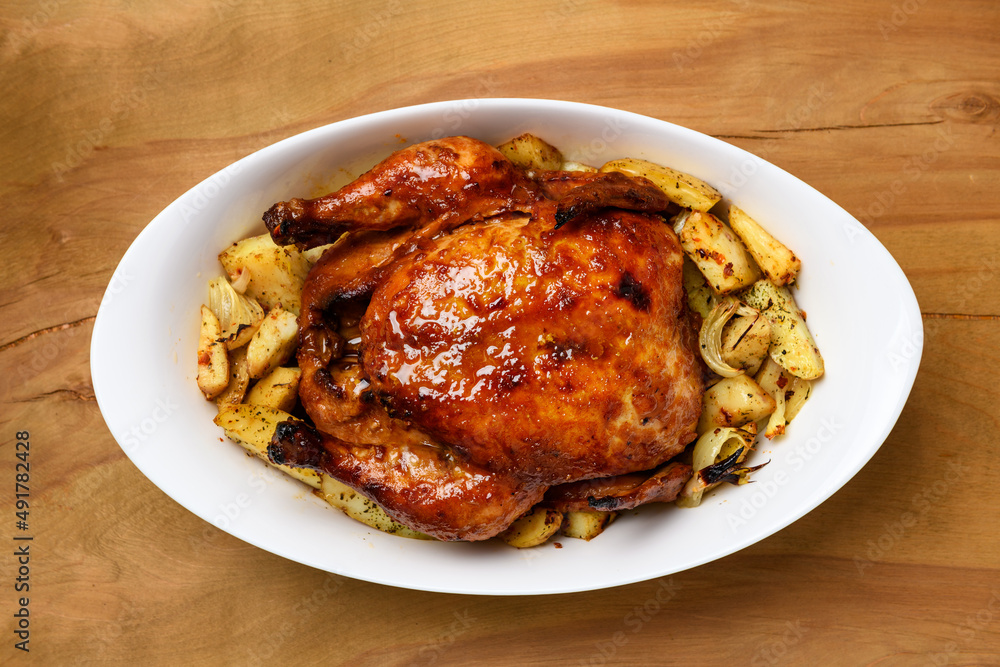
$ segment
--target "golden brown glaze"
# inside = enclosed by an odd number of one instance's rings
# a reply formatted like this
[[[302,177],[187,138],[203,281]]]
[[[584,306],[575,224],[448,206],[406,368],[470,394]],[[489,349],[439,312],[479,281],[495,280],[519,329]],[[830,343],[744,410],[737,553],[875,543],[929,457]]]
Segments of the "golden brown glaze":
[[[612,209],[589,215],[559,230],[552,230],[551,206],[533,219],[515,218],[463,226],[441,240],[433,251],[405,256],[375,292],[362,324],[362,361],[376,394],[392,413],[492,470],[510,469],[547,484],[653,468],[682,450],[696,436],[692,426],[700,410],[702,389],[693,352],[679,344],[683,295],[680,285],[682,253],[672,231],[657,217]]]
[[[310,272],[303,293],[298,359],[303,372],[299,397],[320,435],[274,438],[274,452],[287,462],[320,468],[372,498],[403,523],[442,539],[484,539],[504,529],[551,485],[657,468],[693,440],[703,385],[681,287],[681,252],[676,237],[660,216],[641,211],[663,210],[669,203],[650,182],[618,175],[544,172],[531,179],[490,146],[464,137],[452,137],[405,148],[342,190],[317,200],[278,203],[264,217],[276,240],[305,247],[342,237]]]
[[[443,220],[458,224],[475,216],[486,217],[502,212],[529,208],[538,195],[531,180],[492,146],[466,137],[450,137],[445,139],[417,144],[399,151],[353,182],[334,193],[314,200],[295,199],[275,204],[264,215],[264,222],[276,243],[308,248],[336,241],[343,232],[365,229],[419,228]]]
[[[378,502],[392,518],[414,529],[444,540],[481,540],[494,536],[541,499],[546,488],[523,480],[514,475],[491,472],[462,461],[447,449],[421,445],[405,445],[357,446],[318,432],[302,422],[282,422],[269,448],[269,455],[274,461],[327,473]]]

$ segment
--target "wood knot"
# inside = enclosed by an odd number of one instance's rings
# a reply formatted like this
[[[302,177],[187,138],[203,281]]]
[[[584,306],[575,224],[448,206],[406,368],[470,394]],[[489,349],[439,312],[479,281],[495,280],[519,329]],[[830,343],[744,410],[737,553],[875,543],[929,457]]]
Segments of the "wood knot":
[[[1000,101],[988,93],[981,91],[964,91],[944,96],[934,101],[931,105],[932,109],[945,118],[959,122],[978,124],[994,124],[1000,117]]]

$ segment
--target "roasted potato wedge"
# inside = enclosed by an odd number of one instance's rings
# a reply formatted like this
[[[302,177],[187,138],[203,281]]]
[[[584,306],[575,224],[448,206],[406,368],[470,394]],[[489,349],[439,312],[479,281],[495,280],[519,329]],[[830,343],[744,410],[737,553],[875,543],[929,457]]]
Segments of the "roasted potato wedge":
[[[790,388],[793,377],[783,368],[775,362],[772,358],[768,357],[754,379],[775,401],[776,406],[774,412],[769,416],[764,434],[769,440],[784,433],[787,422],[786,413],[786,388]]]
[[[215,424],[223,429],[228,437],[269,464],[316,489],[321,487],[320,473],[307,469],[290,467],[286,465],[276,465],[269,460],[267,450],[276,427],[280,422],[293,419],[292,415],[283,411],[255,405],[242,404],[222,406],[214,420]]]
[[[588,541],[600,534],[618,516],[617,512],[582,511],[570,511],[565,513],[561,529],[562,534],[572,538],[582,539]]]
[[[353,489],[349,486],[326,474],[321,474],[321,486],[316,493],[334,507],[341,510],[351,518],[380,531],[402,537],[427,540],[434,539],[427,535],[411,529],[404,525],[397,522],[387,515],[381,506]]]
[[[563,521],[563,513],[556,510],[535,507],[514,521],[499,537],[509,545],[519,548],[527,548],[537,546],[545,542],[560,529]]]
[[[757,374],[755,379],[761,387],[771,395],[776,401],[776,409],[766,423],[765,437],[772,438],[783,433],[786,427],[794,418],[808,399],[811,393],[811,381],[796,377],[783,368],[769,357]]]
[[[683,207],[698,211],[709,211],[721,198],[721,193],[703,181],[691,175],[641,159],[631,158],[608,161],[600,168],[601,172],[617,171],[630,176],[639,176],[647,178],[663,191],[669,199]]]
[[[731,293],[751,285],[761,277],[761,272],[735,232],[712,214],[696,211],[682,213],[674,218],[674,226],[685,252],[703,275],[714,292],[723,295]]]
[[[683,264],[683,284],[689,307],[703,318],[707,318],[718,302],[718,298],[709,287],[705,279],[692,260],[685,257]]]
[[[297,344],[298,328],[296,315],[283,309],[279,306],[272,310],[265,318],[247,346],[247,361],[249,376],[254,379],[261,378],[290,359]]]
[[[790,390],[786,388],[786,398],[785,417],[787,422],[791,422],[799,412],[804,404],[810,397],[812,389],[812,381],[793,376]]]
[[[219,406],[236,405],[242,402],[246,394],[250,379],[249,373],[247,368],[246,347],[242,347],[229,352],[229,382],[225,390],[216,397],[216,402]]]
[[[559,170],[563,163],[563,157],[559,150],[538,137],[529,133],[525,133],[497,147],[499,151],[520,168],[528,170],[541,170],[546,171]]]
[[[207,305],[201,305],[201,319],[197,357],[197,385],[207,399],[211,400],[225,390],[229,382],[229,362],[225,345],[220,341],[221,331],[219,320]]]
[[[700,435],[718,427],[740,427],[750,422],[757,422],[773,413],[776,406],[774,399],[751,378],[744,374],[721,380],[706,391],[703,398],[703,408],[696,431]]]
[[[769,355],[779,364],[795,376],[811,380],[820,377],[824,371],[823,359],[807,326],[803,315],[796,305],[794,298],[788,288],[776,286],[768,280],[764,279],[756,282],[741,295],[742,300],[749,306],[758,310],[767,318],[771,328],[771,338],[769,346]]]
[[[296,404],[298,396],[298,388],[301,375],[300,368],[278,367],[257,382],[246,395],[245,403],[274,408],[288,412],[292,411]]]
[[[244,293],[258,302],[268,310],[280,307],[297,315],[300,309],[302,286],[312,264],[294,247],[277,246],[268,234],[240,240],[219,254],[219,258],[230,280],[235,281],[242,270],[248,271],[250,277]]]
[[[794,281],[801,267],[801,262],[789,248],[776,239],[741,209],[734,205],[729,208],[729,225],[742,240],[760,268],[771,282],[778,286],[788,285]]]

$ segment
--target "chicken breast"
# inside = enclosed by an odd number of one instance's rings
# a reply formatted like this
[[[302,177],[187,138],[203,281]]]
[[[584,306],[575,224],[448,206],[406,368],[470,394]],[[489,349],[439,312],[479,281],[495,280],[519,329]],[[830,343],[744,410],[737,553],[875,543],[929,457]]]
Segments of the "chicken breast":
[[[402,258],[374,293],[362,323],[361,359],[375,394],[392,416],[405,420],[490,470],[516,470],[524,477],[550,484],[650,469],[677,454],[696,436],[692,425],[700,410],[702,388],[693,351],[681,341],[687,337],[681,281],[682,252],[671,230],[659,217],[612,209],[591,213],[556,231],[549,207],[540,206],[537,218],[514,217],[464,226],[437,241],[432,249]]]

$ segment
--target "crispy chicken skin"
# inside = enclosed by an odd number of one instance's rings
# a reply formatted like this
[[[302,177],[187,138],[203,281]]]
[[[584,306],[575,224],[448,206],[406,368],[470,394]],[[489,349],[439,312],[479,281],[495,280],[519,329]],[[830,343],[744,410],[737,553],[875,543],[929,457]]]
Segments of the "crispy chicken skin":
[[[272,440],[271,458],[324,471],[374,499],[396,520],[441,539],[479,540],[494,536],[540,499],[550,486],[648,471],[649,485],[628,477],[632,494],[617,505],[673,499],[691,469],[675,467],[665,476],[661,467],[694,439],[702,392],[701,368],[681,286],[682,254],[675,234],[657,213],[670,204],[651,182],[615,174],[524,173],[491,146],[464,136],[417,144],[398,152],[346,187],[319,200],[276,203],[263,217],[276,242],[308,247],[337,240],[311,271],[303,292],[298,360],[303,371],[299,396],[317,431],[287,425]]]
[[[515,470],[547,485],[653,468],[681,451],[694,435],[691,425],[700,408],[701,387],[693,354],[679,344],[683,294],[680,289],[681,251],[669,227],[653,217],[609,208],[554,231],[550,215],[463,226],[441,240],[433,250],[404,257],[374,293],[362,325],[361,358],[375,394],[392,415],[403,419],[491,470]]]
[[[462,460],[446,449],[424,445],[392,445],[358,446],[316,431],[302,422],[282,422],[268,453],[274,461],[325,472],[336,471],[336,477],[369,497],[376,499],[389,514],[405,522],[409,527],[444,540],[476,540],[487,539],[504,530],[514,519],[528,510],[542,498],[545,487],[520,479],[516,475],[490,472]]]
[[[276,243],[283,245],[294,243],[300,247],[312,247],[336,241],[343,232],[363,229],[384,230],[400,227],[415,229],[431,224],[459,224],[474,217],[483,218],[502,212],[529,208],[537,197],[535,187],[527,175],[491,146],[466,137],[450,138],[416,144],[395,153],[360,178],[334,193],[314,200],[295,199],[275,204],[264,215],[264,222]]]

